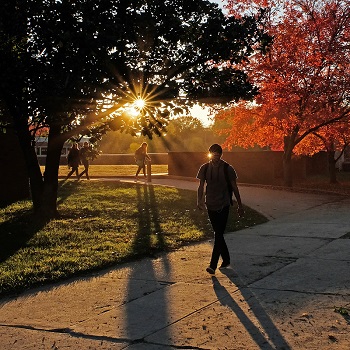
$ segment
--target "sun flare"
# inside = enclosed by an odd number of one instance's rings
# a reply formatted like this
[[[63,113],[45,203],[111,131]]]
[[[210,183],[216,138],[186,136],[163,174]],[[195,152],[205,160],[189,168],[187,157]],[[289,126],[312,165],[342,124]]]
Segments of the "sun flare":
[[[136,109],[141,110],[145,107],[146,101],[144,99],[140,98],[139,98],[135,100],[133,104]]]
[[[126,110],[129,116],[133,118],[137,118],[142,112],[146,107],[146,102],[143,98],[139,97],[131,101],[131,103],[127,106]]]

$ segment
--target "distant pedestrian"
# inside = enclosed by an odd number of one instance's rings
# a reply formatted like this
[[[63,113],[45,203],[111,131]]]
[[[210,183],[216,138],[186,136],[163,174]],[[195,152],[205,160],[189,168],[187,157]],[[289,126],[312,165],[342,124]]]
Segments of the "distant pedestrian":
[[[143,174],[145,178],[146,176],[146,162],[150,162],[152,160],[151,159],[148,154],[147,151],[148,146],[146,142],[143,142],[139,148],[135,151],[135,161],[138,167],[135,177],[137,179],[139,174],[141,170],[143,170]]]
[[[68,167],[71,168],[71,171],[70,171],[65,179],[66,181],[74,172],[79,180],[78,169],[78,168],[80,164],[80,156],[79,149],[77,143],[74,143],[69,151],[67,159],[68,161]]]
[[[200,167],[197,177],[200,181],[197,193],[197,207],[202,210],[207,209],[208,214],[214,233],[214,244],[210,263],[206,270],[209,274],[214,274],[217,267],[220,255],[222,259],[222,263],[220,269],[229,267],[230,263],[230,255],[224,237],[224,233],[227,223],[230,205],[232,202],[232,194],[234,194],[238,205],[238,215],[243,216],[244,212],[239,192],[236,181],[237,175],[233,167],[221,159],[222,154],[222,150],[221,146],[217,144],[213,144],[209,149],[210,161]],[[206,182],[206,189],[204,194],[204,186]]]
[[[91,154],[91,150],[88,142],[85,141],[82,148],[80,150],[80,160],[82,164],[84,167],[84,169],[80,174],[78,178],[80,179],[84,173],[86,176],[87,180],[90,180],[89,175],[89,162]]]

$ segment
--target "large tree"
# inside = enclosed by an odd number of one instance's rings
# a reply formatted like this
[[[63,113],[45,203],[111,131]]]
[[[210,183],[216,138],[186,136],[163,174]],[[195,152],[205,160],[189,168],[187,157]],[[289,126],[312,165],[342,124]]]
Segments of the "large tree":
[[[297,145],[295,149],[298,154],[311,155],[320,151],[326,151],[327,154],[329,179],[330,183],[338,183],[337,178],[337,174],[336,163],[340,160],[346,149],[350,144],[350,127],[349,120],[348,119],[329,124],[321,128],[310,135]]]
[[[252,146],[256,144],[284,150],[284,183],[288,186],[292,185],[291,159],[297,145],[310,135],[329,125],[349,118],[350,110],[350,2],[342,0],[312,0],[268,1],[256,0],[252,2],[257,6],[266,6],[266,28],[273,37],[273,44],[267,57],[256,56],[251,62],[251,81],[260,87],[260,92],[255,105],[241,103],[222,113],[220,117],[232,123],[228,131],[227,145],[237,144],[241,146]],[[229,0],[231,12],[237,14],[248,10],[248,1]]]
[[[84,135],[98,137],[110,129],[127,131],[133,134],[139,133],[152,137],[153,133],[161,135],[170,114],[191,101],[220,97],[225,100],[252,98],[257,91],[242,70],[232,68],[232,64],[240,63],[256,50],[263,49],[268,40],[255,17],[234,18],[225,17],[217,5],[204,0],[146,0],[82,0],[42,1],[5,0],[0,16],[0,60],[3,68],[0,72],[0,97],[12,119],[12,123],[5,125],[14,128],[17,132],[28,170],[34,209],[42,215],[52,216],[56,214],[59,163],[62,146],[67,139],[78,138]],[[34,149],[35,135],[44,127],[48,131],[48,147],[44,177],[41,173]]]

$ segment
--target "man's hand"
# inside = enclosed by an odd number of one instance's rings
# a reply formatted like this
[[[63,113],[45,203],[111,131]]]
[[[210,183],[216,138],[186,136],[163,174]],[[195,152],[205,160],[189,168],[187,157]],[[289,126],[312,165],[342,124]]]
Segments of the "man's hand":
[[[244,217],[245,213],[244,209],[242,208],[244,207],[239,206],[241,207],[238,207],[237,211],[238,215],[240,218]]]

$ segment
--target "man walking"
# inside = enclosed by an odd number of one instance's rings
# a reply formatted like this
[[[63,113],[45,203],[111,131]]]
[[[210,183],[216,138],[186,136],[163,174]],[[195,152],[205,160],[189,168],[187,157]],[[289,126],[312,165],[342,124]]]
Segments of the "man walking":
[[[87,180],[90,180],[89,175],[89,160],[91,152],[89,145],[89,144],[86,140],[83,145],[83,148],[80,149],[80,155],[81,163],[83,164],[84,168],[84,169],[80,175],[79,175],[78,179],[80,179],[84,173],[86,176]]]
[[[197,193],[197,207],[202,210],[207,209],[208,214],[214,233],[214,244],[210,263],[206,270],[210,274],[214,275],[221,255],[222,261],[220,268],[227,268],[230,264],[230,255],[224,237],[229,212],[230,204],[232,204],[232,194],[234,194],[238,205],[238,215],[243,216],[244,212],[239,192],[236,181],[237,175],[233,167],[221,159],[222,154],[222,150],[221,146],[217,144],[213,144],[209,149],[210,161],[200,167],[197,177],[200,181]],[[206,182],[206,189],[204,195],[204,186]]]

